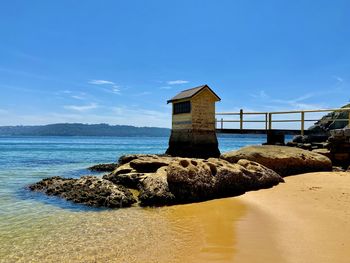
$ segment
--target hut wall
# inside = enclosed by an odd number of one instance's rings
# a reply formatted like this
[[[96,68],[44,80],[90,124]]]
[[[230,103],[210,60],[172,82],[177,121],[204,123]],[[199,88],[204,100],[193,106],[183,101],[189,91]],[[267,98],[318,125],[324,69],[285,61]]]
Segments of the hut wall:
[[[204,90],[191,99],[192,104],[192,130],[198,130],[215,131],[215,98],[209,90]]]
[[[176,114],[172,116],[172,129],[174,130],[191,129],[192,129],[192,117],[191,113],[183,113],[181,114]]]

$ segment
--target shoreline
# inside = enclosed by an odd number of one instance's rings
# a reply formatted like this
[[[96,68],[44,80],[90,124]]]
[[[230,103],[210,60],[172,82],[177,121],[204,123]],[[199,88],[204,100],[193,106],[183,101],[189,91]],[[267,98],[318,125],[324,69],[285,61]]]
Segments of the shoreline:
[[[272,188],[247,193],[237,198],[248,208],[245,220],[240,221],[238,225],[238,236],[237,253],[234,259],[238,262],[282,262],[348,262],[350,238],[348,234],[350,230],[350,172],[318,172],[285,177],[285,183]]]

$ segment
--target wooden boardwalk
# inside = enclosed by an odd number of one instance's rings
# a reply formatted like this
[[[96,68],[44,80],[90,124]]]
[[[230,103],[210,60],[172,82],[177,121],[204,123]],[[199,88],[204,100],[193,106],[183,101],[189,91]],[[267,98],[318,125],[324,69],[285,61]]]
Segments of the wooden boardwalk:
[[[314,113],[348,112],[348,118],[344,119],[331,119],[331,121],[346,121],[350,124],[350,108],[341,108],[337,109],[327,109],[307,110],[287,111],[265,112],[244,112],[241,108],[240,112],[222,112],[216,113],[216,129],[217,133],[236,134],[265,134],[274,136],[295,135],[306,135],[310,132],[305,127],[305,123],[315,122],[320,119],[316,119],[306,118],[307,114]],[[284,129],[274,128],[274,126],[279,123],[295,123],[296,129]],[[249,123],[258,123],[262,124],[263,128],[244,128]],[[227,127],[228,123],[239,123],[239,128],[233,128]],[[276,119],[277,115],[282,116],[290,115],[293,119],[283,118]],[[253,119],[247,116],[254,116],[260,119]],[[299,118],[295,116],[300,116]]]
[[[285,129],[275,129],[271,130],[265,129],[228,129],[230,128],[224,129],[218,129],[217,127],[216,131],[217,133],[228,134],[267,134],[271,131],[273,131],[274,134],[295,135],[300,135],[301,133],[301,131],[299,130]],[[308,134],[308,130],[305,130],[304,133],[306,135]]]

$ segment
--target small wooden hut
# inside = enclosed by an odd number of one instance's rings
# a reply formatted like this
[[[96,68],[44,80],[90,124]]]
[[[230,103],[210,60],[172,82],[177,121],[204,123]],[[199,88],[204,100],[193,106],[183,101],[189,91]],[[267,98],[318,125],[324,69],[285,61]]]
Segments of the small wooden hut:
[[[171,99],[166,102],[168,103],[172,103],[172,129],[169,143],[169,147],[166,153],[173,156],[194,157],[200,158],[217,157],[220,155],[215,128],[215,103],[221,100],[211,88],[207,85],[203,85],[201,86],[185,90],[181,92]]]

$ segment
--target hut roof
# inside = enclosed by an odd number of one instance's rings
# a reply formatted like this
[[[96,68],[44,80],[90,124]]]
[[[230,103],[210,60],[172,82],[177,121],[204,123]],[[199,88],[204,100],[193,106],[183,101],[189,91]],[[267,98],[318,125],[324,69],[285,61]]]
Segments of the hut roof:
[[[221,100],[219,96],[207,85],[202,85],[197,87],[181,91],[181,92],[166,102],[168,103],[184,99],[192,98],[194,96],[204,89],[207,88],[217,99],[219,101]]]

